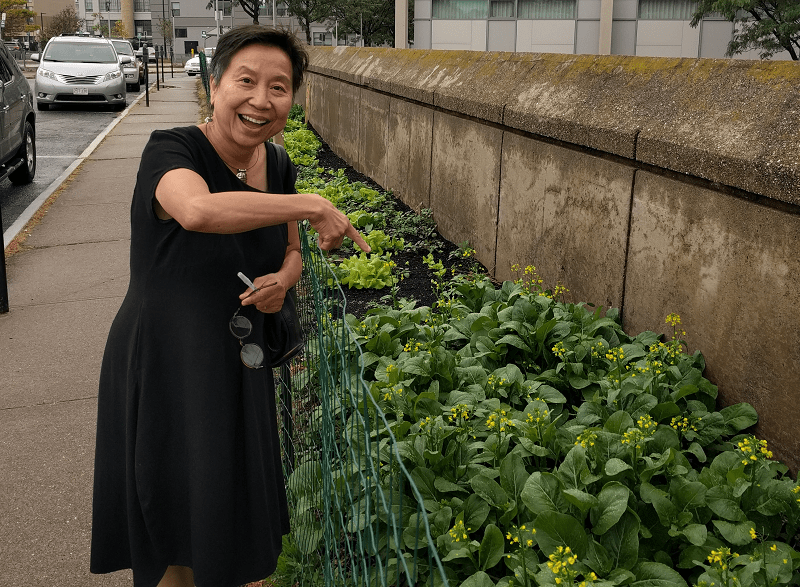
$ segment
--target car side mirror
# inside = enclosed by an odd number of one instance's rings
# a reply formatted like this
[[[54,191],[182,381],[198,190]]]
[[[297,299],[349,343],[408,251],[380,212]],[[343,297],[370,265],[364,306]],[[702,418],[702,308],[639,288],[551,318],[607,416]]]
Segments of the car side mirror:
[[[123,64],[128,64],[132,62],[132,58],[130,56],[126,55],[121,55],[120,58],[120,62]]]
[[[38,53],[33,53],[29,56],[32,61],[40,62],[40,54]]]

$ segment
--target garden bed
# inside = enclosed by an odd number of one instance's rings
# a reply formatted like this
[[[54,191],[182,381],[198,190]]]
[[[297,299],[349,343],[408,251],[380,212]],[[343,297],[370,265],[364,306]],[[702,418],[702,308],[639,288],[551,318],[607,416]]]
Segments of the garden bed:
[[[363,516],[370,500],[361,499],[376,489],[424,508],[431,542],[419,541],[422,514],[399,508],[395,522],[406,531],[395,541],[372,543],[360,558],[385,562],[390,584],[424,584],[469,587],[553,586],[614,587],[762,586],[799,584],[800,487],[762,441],[748,432],[758,419],[753,407],[744,403],[717,409],[717,388],[702,376],[706,364],[700,352],[687,353],[680,316],[666,315],[672,338],[651,332],[624,333],[616,309],[603,313],[587,304],[567,302],[564,287],[544,284],[533,267],[518,268],[518,279],[500,284],[489,279],[467,243],[456,245],[440,237],[428,211],[413,212],[348,166],[310,131],[297,122],[286,136],[287,149],[299,168],[298,191],[320,193],[346,212],[374,249],[371,255],[359,254],[350,243],[327,257],[347,299],[347,316],[327,314],[319,321],[326,353],[332,349],[338,364],[357,366],[367,386],[350,385],[353,368],[331,371],[334,398],[319,413],[334,413],[344,432],[332,440],[345,456],[349,445],[367,440],[395,450],[376,453],[373,462],[334,457],[324,467],[337,484],[322,480],[323,471],[310,459],[289,477],[289,489],[302,489],[306,512],[317,512],[333,490],[342,504],[335,533],[341,544],[356,545],[370,523],[380,528],[380,514]],[[319,520],[307,518],[303,541],[304,521],[293,521],[293,545],[317,553],[322,534],[312,534]],[[433,545],[444,571],[421,564],[403,578],[397,555],[419,557]],[[397,454],[417,490],[413,494],[394,477],[374,474],[395,470],[391,457]]]

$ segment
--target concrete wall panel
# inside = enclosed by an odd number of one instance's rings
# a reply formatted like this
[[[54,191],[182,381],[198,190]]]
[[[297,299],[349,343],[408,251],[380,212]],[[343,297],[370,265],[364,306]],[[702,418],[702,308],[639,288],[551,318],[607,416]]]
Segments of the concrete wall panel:
[[[359,141],[359,163],[358,170],[371,178],[383,187],[387,187],[387,155],[390,97],[376,92],[362,91],[360,106]]]
[[[575,54],[596,54],[599,48],[600,30],[600,20],[577,21]]]
[[[638,8],[639,0],[615,0],[613,4],[613,19],[636,19],[638,16]]]
[[[521,266],[534,265],[547,286],[554,286],[559,282],[570,288],[569,299],[590,302],[607,307],[619,307],[623,300],[623,281],[631,192],[630,188],[634,171],[631,167],[510,133],[505,133],[503,144],[502,172],[497,245],[496,279],[502,280],[518,278],[510,269],[514,263]]]
[[[393,98],[390,105],[387,153],[387,177],[386,188],[393,191],[404,203],[416,210],[423,208],[430,208],[430,175],[433,123],[433,113],[431,109],[402,100]]]
[[[577,18],[580,20],[598,20],[599,22],[601,11],[601,0],[578,0],[577,7]]]
[[[502,130],[482,125],[476,125],[467,120],[436,111],[434,115],[431,178],[431,208],[441,234],[450,241],[458,243],[468,240],[471,247],[475,249],[477,259],[492,271],[495,257],[496,233]]]
[[[719,386],[722,405],[745,401],[752,403],[760,417],[757,434],[767,439],[777,456],[796,470],[800,464],[800,440],[794,415],[800,386],[800,321],[797,310],[800,288],[800,260],[796,253],[800,235],[800,217],[713,191],[641,171],[636,174],[623,322],[627,332],[650,330],[667,333],[664,317],[673,311],[681,315],[690,352],[700,348],[707,362],[706,375]]]
[[[534,52],[568,54],[574,53],[575,39],[575,20],[517,20],[517,50],[523,52]]]
[[[362,104],[361,97],[362,91],[361,87],[339,81],[336,91],[338,96],[337,108],[335,112],[336,123],[331,125],[335,143],[329,143],[334,149],[336,153],[356,169],[360,169],[362,165],[362,159],[365,154],[360,148],[360,144],[362,118],[361,113]]]

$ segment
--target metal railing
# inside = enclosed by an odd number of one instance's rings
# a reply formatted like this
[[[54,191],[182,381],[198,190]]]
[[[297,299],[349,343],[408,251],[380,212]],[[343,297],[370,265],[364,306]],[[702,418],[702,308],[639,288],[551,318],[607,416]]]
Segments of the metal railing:
[[[276,393],[281,413],[281,443],[292,527],[278,569],[277,585],[283,573],[287,585],[328,586],[448,585],[430,530],[424,502],[402,461],[392,429],[361,376],[360,352],[344,319],[347,301],[324,255],[312,244],[301,229],[304,266],[303,276],[297,287],[298,305],[306,341],[306,350],[287,367],[282,368]]]

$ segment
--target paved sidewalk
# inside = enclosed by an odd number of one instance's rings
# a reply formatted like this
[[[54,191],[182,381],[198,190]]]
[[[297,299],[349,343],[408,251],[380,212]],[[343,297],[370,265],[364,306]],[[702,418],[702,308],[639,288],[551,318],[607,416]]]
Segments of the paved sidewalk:
[[[129,275],[129,207],[142,150],[153,130],[197,123],[199,115],[195,89],[197,78],[180,73],[150,94],[149,108],[143,97],[115,127],[65,184],[66,188],[28,238],[23,249],[8,260],[10,313],[0,315],[0,572],[0,587],[68,587],[132,585],[130,571],[95,577],[88,572],[97,387],[101,359],[109,327],[125,293]]]

